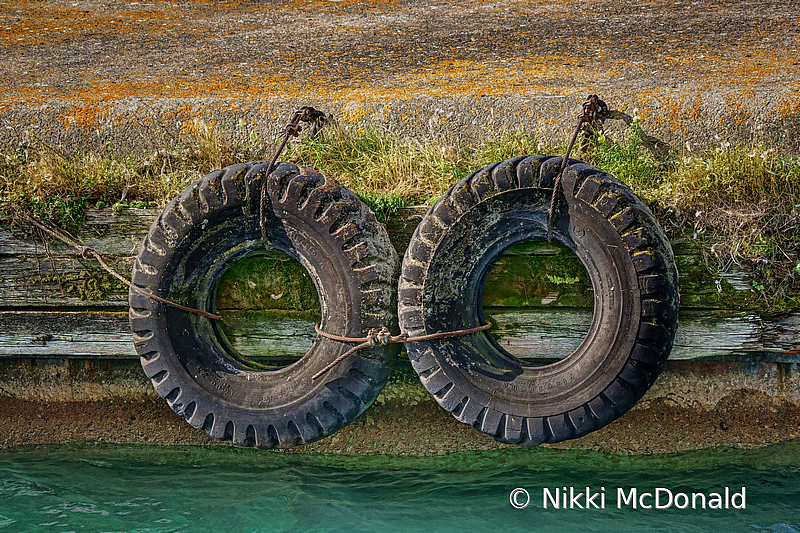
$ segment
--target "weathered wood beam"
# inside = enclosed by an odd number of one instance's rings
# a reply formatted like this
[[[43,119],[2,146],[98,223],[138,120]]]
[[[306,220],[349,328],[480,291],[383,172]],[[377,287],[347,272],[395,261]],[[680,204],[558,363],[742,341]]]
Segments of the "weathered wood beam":
[[[126,312],[108,312],[86,311],[77,312],[49,311],[1,311],[0,316],[0,357],[68,358],[73,357],[112,358],[136,358]]]
[[[90,311],[0,311],[0,357],[58,357],[136,358],[125,312]],[[670,360],[728,360],[732,361],[767,360],[786,362],[800,362],[800,337],[797,333],[800,322],[800,312],[775,321],[767,321],[748,313],[714,313],[686,310],[680,317],[680,324]],[[511,354],[524,361],[544,362],[565,357],[580,344],[586,334],[591,318],[591,310],[562,308],[520,310],[484,309],[495,325],[491,331],[498,344]],[[293,317],[278,319],[255,312],[226,312],[221,326],[231,347],[239,353],[254,360],[267,361],[271,358],[302,357],[315,340],[314,320]]]
[[[30,231],[0,220],[0,357],[64,357],[135,358],[127,322],[127,288],[106,274],[95,261],[80,258],[68,245],[50,242],[49,253]],[[748,360],[758,358],[789,362],[800,361],[800,313],[768,318],[755,312],[737,311],[731,303],[751,288],[743,274],[734,272],[715,278],[704,263],[701,243],[688,239],[672,242],[680,275],[682,310],[672,360],[700,360],[713,359]],[[499,262],[507,269],[491,274],[485,292],[486,312],[497,325],[492,334],[504,348],[517,357],[543,360],[566,355],[581,342],[591,316],[590,308],[571,308],[580,292],[590,307],[591,289],[569,279],[531,286],[531,269],[525,270],[526,261],[535,266],[545,258],[559,257],[568,263],[577,259],[566,257],[564,249],[544,242],[513,250]],[[313,341],[313,321],[294,318],[278,321],[265,319],[257,313],[227,313],[223,326],[232,348],[249,357],[303,354]],[[113,211],[90,210],[79,238],[103,253],[106,260],[124,275],[129,272],[143,238],[159,211],[154,209]],[[398,253],[402,255],[426,208],[407,208],[390,217],[386,226]],[[528,284],[526,301],[513,304],[527,308],[508,309],[501,288],[510,283]]]

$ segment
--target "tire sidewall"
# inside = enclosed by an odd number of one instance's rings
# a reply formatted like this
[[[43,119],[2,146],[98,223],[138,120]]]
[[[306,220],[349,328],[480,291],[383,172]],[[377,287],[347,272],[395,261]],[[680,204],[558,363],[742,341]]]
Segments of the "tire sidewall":
[[[173,308],[131,291],[131,323],[144,370],[161,396],[165,397],[173,409],[199,428],[205,418],[197,413],[210,413],[216,425],[204,428],[217,438],[233,438],[237,444],[280,446],[312,441],[338,430],[365,409],[376,397],[388,379],[388,359],[393,350],[378,346],[352,355],[317,379],[311,379],[351,346],[318,336],[307,353],[296,362],[278,370],[259,370],[246,366],[235,353],[217,321]],[[153,223],[133,272],[132,283],[180,304],[215,312],[216,291],[223,272],[238,259],[263,252],[258,201],[266,164],[251,163],[227,168],[211,174],[181,192]],[[269,179],[266,224],[270,248],[282,251],[302,264],[314,282],[321,303],[321,329],[351,336],[363,335],[362,331],[394,322],[396,310],[386,304],[383,316],[362,313],[363,282],[353,268],[353,260],[344,249],[345,239],[371,232],[385,232],[375,219],[362,216],[369,211],[355,196],[332,180],[304,168],[282,163]],[[358,228],[332,232],[328,206],[355,211]],[[397,257],[383,236],[371,245],[383,248],[388,266],[374,276],[385,285],[393,285],[389,272],[397,270]],[[290,189],[299,184],[312,191],[298,200]]]

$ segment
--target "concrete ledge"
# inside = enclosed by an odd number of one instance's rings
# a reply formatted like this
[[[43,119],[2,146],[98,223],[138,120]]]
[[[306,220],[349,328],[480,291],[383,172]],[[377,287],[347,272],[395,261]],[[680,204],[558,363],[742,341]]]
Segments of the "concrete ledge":
[[[208,123],[220,126],[232,137],[271,139],[296,107],[313,104],[343,121],[443,134],[460,143],[483,138],[503,129],[523,129],[549,140],[564,140],[574,126],[577,107],[588,93],[599,93],[617,114],[608,127],[621,130],[636,115],[645,131],[678,152],[730,143],[759,143],[791,152],[800,149],[800,64],[797,50],[798,12],[790,2],[740,0],[719,4],[678,3],[645,5],[630,0],[593,2],[591,8],[570,2],[478,1],[329,2],[313,0],[281,4],[248,2],[225,4],[201,2],[134,4],[120,0],[77,5],[59,0],[44,6],[22,4],[0,8],[7,21],[0,32],[0,123],[0,148],[12,149],[31,132],[38,138],[64,147],[113,145],[119,151],[148,149]]]
[[[137,360],[55,358],[49,359],[9,358],[0,359],[0,393],[7,397],[27,401],[92,402],[116,400],[137,401],[148,399],[160,399],[143,373]],[[675,407],[713,410],[728,396],[742,390],[756,392],[773,401],[794,403],[800,406],[800,363],[668,361],[664,370],[655,383],[634,409],[647,409],[654,403],[664,402]],[[434,402],[411,369],[407,361],[398,360],[392,378],[376,401],[378,405],[397,400],[407,407]]]
[[[553,447],[591,449],[623,454],[664,453],[723,446],[752,448],[800,437],[800,365],[768,363],[736,364],[726,363],[668,362],[665,370],[641,402],[621,418],[603,429],[576,440],[561,443]],[[28,444],[73,441],[100,441],[124,443],[227,445],[190,426],[155,395],[136,361],[81,362],[62,360],[13,362],[0,360],[0,392],[0,447]],[[503,447],[491,438],[463,424],[439,407],[407,364],[397,368],[391,380],[374,404],[360,417],[335,435],[292,451],[321,453],[429,455]]]

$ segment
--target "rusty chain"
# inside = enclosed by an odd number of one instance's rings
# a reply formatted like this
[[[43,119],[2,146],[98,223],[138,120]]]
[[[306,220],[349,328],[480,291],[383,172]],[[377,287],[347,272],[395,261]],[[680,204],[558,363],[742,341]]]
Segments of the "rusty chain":
[[[602,100],[596,94],[592,94],[582,103],[580,117],[582,119],[581,130],[583,134],[581,149],[585,150],[594,135],[598,133],[603,133],[603,121],[609,116],[609,109],[606,103]]]
[[[309,106],[305,106],[295,111],[291,119],[282,132],[282,139],[266,171],[262,180],[260,195],[259,212],[262,241],[267,248],[269,244],[266,225],[267,193],[267,179],[276,168],[277,161],[291,137],[297,137],[303,129],[299,122],[307,122],[312,124],[311,137],[315,137],[318,133],[320,128],[329,122],[329,117],[321,111]]]
[[[561,186],[563,173],[570,155],[578,136],[582,131],[583,135],[580,149],[585,150],[592,137],[598,132],[602,132],[603,120],[608,116],[609,110],[605,102],[595,94],[590,94],[582,104],[575,129],[565,154],[562,159],[553,187],[547,218],[547,229],[548,241],[552,236],[552,231],[558,204],[558,196]]]

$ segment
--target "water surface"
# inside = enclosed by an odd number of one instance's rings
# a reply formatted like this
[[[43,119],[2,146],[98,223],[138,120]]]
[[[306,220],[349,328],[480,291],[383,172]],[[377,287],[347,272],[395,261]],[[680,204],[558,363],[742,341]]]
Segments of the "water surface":
[[[539,449],[460,453],[442,457],[415,458],[387,456],[347,457],[328,455],[308,455],[219,447],[164,447],[85,444],[28,447],[0,450],[0,531],[193,532],[340,532],[407,531],[412,532],[517,531],[760,531],[800,533],[800,440],[752,451],[723,449],[679,454],[633,457],[615,456],[597,452]],[[745,489],[745,501],[728,501],[728,508],[710,509],[708,495],[723,494],[727,486],[731,495]],[[645,496],[640,503],[654,507],[647,510],[629,503],[618,505],[618,491],[628,498],[634,488],[638,498],[659,489],[660,500]],[[676,508],[685,501],[678,494],[704,493],[707,508]],[[524,488],[530,499],[526,508],[518,509],[511,505],[511,491]],[[606,495],[603,508],[599,495],[586,505],[586,488],[592,494]],[[564,490],[585,493],[576,500],[563,498]],[[520,490],[514,500],[522,506],[528,499]],[[556,493],[560,508],[553,508]]]

